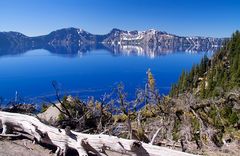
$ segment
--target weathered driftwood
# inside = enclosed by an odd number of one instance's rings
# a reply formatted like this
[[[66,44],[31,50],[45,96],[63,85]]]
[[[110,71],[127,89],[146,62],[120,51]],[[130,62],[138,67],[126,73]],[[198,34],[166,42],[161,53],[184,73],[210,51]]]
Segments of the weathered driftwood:
[[[151,141],[150,144],[153,144],[155,139],[156,139],[156,138],[158,134],[161,129],[160,127],[153,136]]]
[[[7,135],[11,136],[17,132],[25,133],[31,136],[35,141],[56,146],[57,148],[56,155],[65,155],[67,149],[70,148],[74,149],[78,152],[80,156],[88,155],[88,153],[93,153],[97,155],[107,155],[105,151],[113,151],[123,155],[142,155],[159,156],[163,155],[178,156],[186,156],[191,154],[184,153],[179,151],[175,151],[167,148],[144,143],[134,140],[129,140],[107,135],[94,135],[75,132],[68,129],[59,129],[42,123],[36,117],[15,113],[4,112],[0,111],[0,120],[2,124],[2,135],[6,136]]]

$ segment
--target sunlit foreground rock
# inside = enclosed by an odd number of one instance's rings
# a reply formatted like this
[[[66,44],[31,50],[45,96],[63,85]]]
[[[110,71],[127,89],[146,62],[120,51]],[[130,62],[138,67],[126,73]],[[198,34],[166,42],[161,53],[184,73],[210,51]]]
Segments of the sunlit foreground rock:
[[[143,155],[158,156],[164,155],[173,156],[189,156],[192,154],[184,153],[179,151],[175,151],[170,149],[149,144],[148,144],[133,140],[129,140],[107,135],[94,135],[75,132],[68,129],[59,129],[42,123],[36,118],[32,116],[15,113],[4,112],[0,111],[0,120],[2,124],[2,136],[8,136],[12,137],[22,135],[26,136],[36,142],[57,146],[56,155],[65,155],[68,148],[71,148],[76,150],[80,156],[84,156],[90,153],[97,155],[107,155],[107,151],[109,151],[123,155],[138,155],[145,156]]]

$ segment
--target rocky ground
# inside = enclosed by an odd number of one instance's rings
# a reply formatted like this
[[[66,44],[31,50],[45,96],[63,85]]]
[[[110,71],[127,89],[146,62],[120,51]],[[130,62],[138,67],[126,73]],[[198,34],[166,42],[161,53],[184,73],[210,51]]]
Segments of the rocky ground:
[[[51,156],[55,155],[52,152],[52,151],[37,144],[33,144],[32,141],[26,139],[18,140],[9,140],[4,138],[0,138],[0,155],[3,156]]]

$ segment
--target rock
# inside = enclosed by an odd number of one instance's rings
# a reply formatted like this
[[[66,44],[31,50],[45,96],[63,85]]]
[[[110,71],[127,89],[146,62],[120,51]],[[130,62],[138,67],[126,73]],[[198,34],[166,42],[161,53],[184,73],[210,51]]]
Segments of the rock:
[[[42,121],[47,123],[51,125],[54,125],[57,121],[60,114],[60,112],[57,108],[52,105],[53,106],[51,106],[44,112],[37,115]],[[56,107],[57,105],[60,109],[61,107],[60,103],[56,104]]]

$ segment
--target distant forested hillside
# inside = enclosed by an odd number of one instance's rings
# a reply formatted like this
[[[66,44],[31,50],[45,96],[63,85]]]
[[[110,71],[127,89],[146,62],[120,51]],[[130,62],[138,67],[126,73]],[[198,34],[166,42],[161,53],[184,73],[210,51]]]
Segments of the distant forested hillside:
[[[210,59],[206,56],[202,59],[200,64],[194,65],[190,72],[183,71],[177,83],[173,85],[170,94],[172,96],[176,96],[182,93],[187,92],[191,92],[203,98],[212,97],[218,96],[229,90],[240,87],[240,32],[236,31],[232,36],[230,40],[226,42],[220,50],[214,54],[214,56]]]

